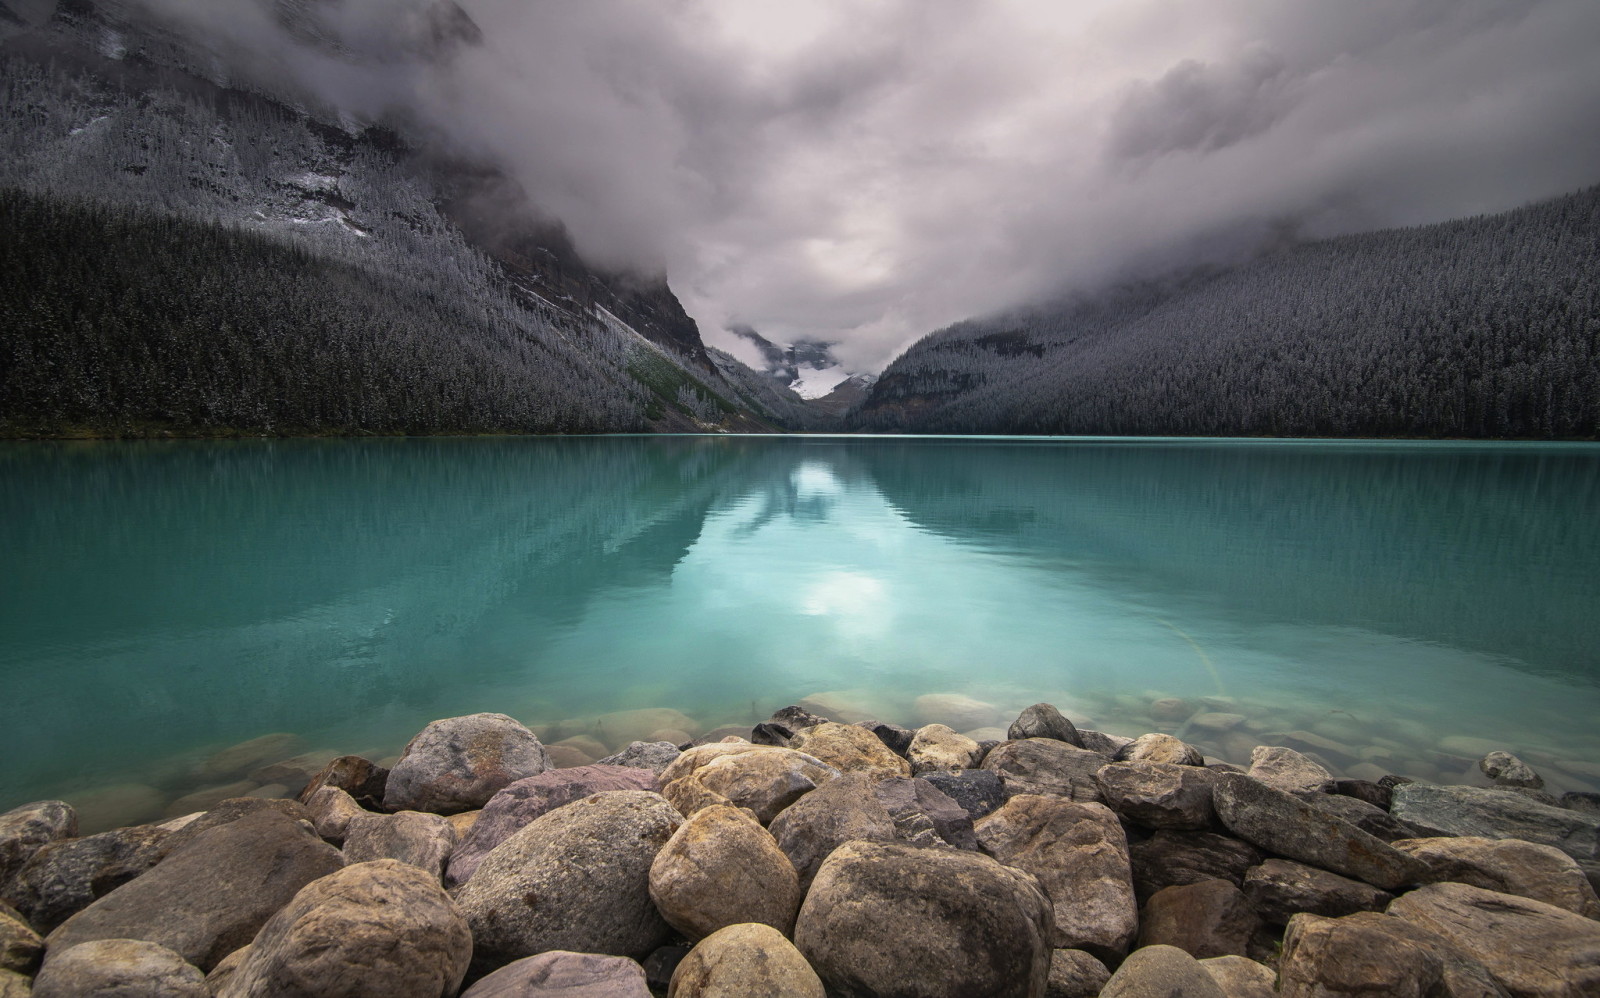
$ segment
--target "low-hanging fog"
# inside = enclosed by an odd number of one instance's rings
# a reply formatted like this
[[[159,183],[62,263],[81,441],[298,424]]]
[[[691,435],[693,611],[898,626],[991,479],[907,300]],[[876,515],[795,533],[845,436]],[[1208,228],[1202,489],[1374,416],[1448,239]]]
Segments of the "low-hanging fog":
[[[873,371],[917,337],[951,321],[1134,273],[1248,252],[1273,241],[1425,222],[1503,209],[1600,181],[1600,5],[1591,0],[1386,0],[1382,3],[1315,3],[1310,0],[1077,0],[810,0],[802,4],[742,0],[458,0],[466,23],[442,0],[138,0],[215,43],[239,75],[293,81],[356,121],[401,120],[446,148],[492,161],[517,179],[596,262],[666,274],[711,344],[748,352],[724,327],[749,324],[774,341],[829,340],[847,367]],[[284,30],[284,7],[309,15],[314,32]]]

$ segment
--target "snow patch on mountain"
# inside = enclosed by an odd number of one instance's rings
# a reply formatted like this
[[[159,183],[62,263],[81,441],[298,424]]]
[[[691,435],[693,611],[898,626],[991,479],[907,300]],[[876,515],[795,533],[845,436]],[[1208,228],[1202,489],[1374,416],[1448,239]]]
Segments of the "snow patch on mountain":
[[[847,380],[851,374],[837,364],[824,368],[818,368],[804,364],[796,369],[797,376],[788,386],[804,399],[818,399],[830,394],[837,386]]]

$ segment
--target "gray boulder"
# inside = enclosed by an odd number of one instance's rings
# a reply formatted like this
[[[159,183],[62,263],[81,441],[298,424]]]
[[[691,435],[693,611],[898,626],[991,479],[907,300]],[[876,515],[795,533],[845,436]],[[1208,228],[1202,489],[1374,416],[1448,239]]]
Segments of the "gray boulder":
[[[175,828],[176,821],[159,826],[172,832],[162,845],[169,854],[179,851],[196,838],[210,830],[236,821],[246,816],[268,812],[279,814],[293,821],[310,821],[310,813],[304,806],[294,800],[247,797],[224,799],[209,810]]]
[[[1568,855],[1553,847],[1512,839],[1491,839],[1479,837],[1440,837],[1400,840],[1392,843],[1395,848],[1424,862],[1430,882],[1456,882],[1545,902],[1593,919],[1600,919],[1600,901],[1583,870]]]
[[[744,811],[726,806],[704,808],[685,821],[656,855],[649,870],[649,895],[666,922],[692,940],[699,940],[727,926],[744,923],[764,923],[787,935],[791,933],[802,895],[796,870],[770,833]]]
[[[896,825],[875,793],[877,780],[864,774],[851,774],[832,781],[806,795],[777,815],[770,824],[771,833],[796,870],[802,889],[807,889],[826,858],[843,843],[853,840],[891,841],[897,839]]]
[[[1269,859],[1245,873],[1243,891],[1261,918],[1272,924],[1285,925],[1294,914],[1308,913],[1329,917],[1338,917],[1364,911],[1382,911],[1394,895],[1362,882],[1310,866],[1281,859]]]
[[[825,993],[821,980],[797,948],[777,930],[766,924],[735,924],[720,929],[703,940],[679,963],[671,979],[667,998],[754,998],[758,996],[781,996],[785,998],[824,998]]]
[[[1223,880],[1208,880],[1193,884],[1168,887],[1151,896],[1140,912],[1138,946],[1168,945],[1176,947],[1199,959],[1229,955],[1244,955],[1258,927],[1258,919],[1253,907],[1239,888]]]
[[[1376,806],[1350,796],[1316,792],[1303,792],[1295,794],[1301,800],[1326,813],[1333,815],[1386,842],[1391,842],[1399,839],[1416,837],[1421,833],[1418,829]]]
[[[1456,883],[1431,884],[1398,897],[1388,908],[1389,915],[1435,932],[1463,952],[1472,954],[1507,991],[1518,996],[1560,996],[1600,994],[1600,923],[1546,903]]]
[[[1276,789],[1291,793],[1306,791],[1329,793],[1334,789],[1335,780],[1328,770],[1295,750],[1286,747],[1261,745],[1253,748],[1248,775]]]
[[[1175,947],[1163,945],[1143,947],[1131,954],[1111,977],[1100,994],[1101,998],[1229,998],[1211,975],[1193,956]]]
[[[1276,790],[1247,776],[1222,772],[1217,776],[1212,797],[1220,820],[1232,833],[1266,851],[1359,879],[1386,890],[1420,882],[1425,873],[1420,864],[1377,838],[1282,791]]]
[[[678,812],[659,795],[644,791],[609,791],[586,797],[539,817],[493,849],[457,894],[457,902],[470,923],[477,954],[484,959],[510,960],[554,949],[642,958],[666,940],[669,929],[649,897],[650,864],[683,821]]]
[[[1507,786],[1527,788],[1536,790],[1544,787],[1544,779],[1522,760],[1511,754],[1503,751],[1495,751],[1487,754],[1479,761],[1479,767],[1482,772],[1496,783]]]
[[[306,884],[343,867],[343,856],[303,825],[268,809],[205,831],[144,874],[93,902],[48,935],[46,966],[79,945],[101,939],[140,939],[167,947],[206,972],[224,956],[251,941],[262,925]]]
[[[982,768],[995,772],[1001,778],[1007,795],[1024,794],[1050,795],[1088,802],[1100,800],[1099,786],[1094,777],[1097,771],[1111,760],[1099,753],[1075,747],[1065,742],[1048,738],[1030,738],[1018,741],[1008,741],[992,749],[984,758]]]
[[[1262,862],[1261,853],[1251,845],[1232,837],[1208,832],[1179,832],[1162,830],[1144,841],[1130,844],[1129,851],[1136,895],[1141,903],[1163,887],[1194,883],[1208,879],[1223,879],[1237,886],[1242,884],[1247,871]]]
[[[495,793],[515,781],[541,773],[550,767],[549,755],[535,734],[518,722],[504,714],[481,713],[433,721],[408,742],[399,761],[391,769],[385,787],[383,806],[388,811],[410,810],[449,814],[482,808]]]
[[[1105,765],[1095,775],[1102,797],[1112,810],[1131,822],[1154,829],[1199,830],[1209,826],[1216,818],[1212,802],[1213,773],[1201,767],[1145,762],[1120,762]]]
[[[250,952],[225,983],[217,998],[270,998],[283,995],[338,995],[342,998],[438,998],[458,991],[472,957],[472,939],[466,922],[434,876],[410,864],[389,858],[354,864],[306,886],[263,927],[250,946]]]
[[[1581,863],[1600,862],[1600,816],[1551,806],[1502,790],[1410,783],[1394,787],[1391,814],[1430,835],[1514,838],[1558,848]]]
[[[987,815],[1003,804],[1007,797],[1001,777],[993,771],[986,769],[972,769],[957,773],[930,772],[919,777],[932,785],[966,811],[969,817],[974,821]]]
[[[1019,740],[1038,737],[1059,740],[1080,748],[1086,747],[1076,727],[1053,704],[1039,703],[1024,709],[1008,728],[1007,735],[1008,740]]]
[[[918,729],[906,753],[912,773],[919,774],[934,772],[956,772],[975,767],[982,755],[978,742],[942,724],[930,724]]]
[[[105,939],[86,943],[50,962],[35,979],[32,992],[33,998],[210,998],[204,975],[172,950],[153,943],[131,939]]]
[[[776,815],[809,792],[839,776],[839,770],[806,753],[786,748],[763,748],[758,751],[732,753],[716,758],[694,770],[692,776],[700,787],[725,799],[735,806],[750,808],[763,824],[768,824]]]
[[[1116,756],[1116,761],[1141,761],[1196,766],[1204,766],[1204,755],[1195,747],[1171,735],[1158,732],[1143,734],[1121,749]]]
[[[879,780],[873,792],[892,820],[899,838],[914,845],[947,845],[964,849],[978,849],[978,843],[974,834],[972,820],[965,810],[927,781],[919,778]]]
[[[908,845],[854,841],[842,845],[825,861],[801,907],[794,943],[833,994],[846,998],[899,995],[927,998],[994,998],[1043,995],[1050,964],[1051,911],[1034,877],[971,851],[919,849]]]
[[[551,770],[513,782],[496,793],[484,806],[478,818],[450,855],[447,871],[447,883],[457,885],[469,879],[482,861],[494,848],[537,818],[560,807],[601,792],[625,790],[655,791],[659,789],[654,770],[642,767],[628,767],[602,763],[566,769]]]
[[[327,785],[318,788],[306,801],[305,806],[313,826],[320,837],[331,842],[342,843],[347,833],[350,822],[355,818],[367,813],[348,792],[336,786]]]
[[[672,742],[660,741],[654,742],[634,741],[618,752],[599,759],[596,765],[646,769],[658,775],[682,754]]]
[[[437,880],[442,877],[444,866],[456,844],[457,834],[449,820],[437,814],[411,811],[403,811],[393,814],[363,814],[352,819],[348,826],[343,848],[347,863],[356,864],[383,859],[393,859],[426,871]]]
[[[1052,953],[1049,973],[1044,998],[1094,998],[1100,994],[1110,977],[1110,972],[1102,962],[1085,951],[1073,949],[1054,949]]]
[[[515,961],[482,978],[464,992],[459,998],[650,998],[645,972],[637,962],[627,958],[562,951],[551,951]]]
[[[1053,912],[1053,929],[1048,937],[1051,947],[1083,949],[1107,959],[1126,952],[1137,931],[1137,912],[1125,835],[1114,814],[1103,805],[1032,795],[1018,795],[974,826],[983,849],[1001,862],[1035,876],[1048,898]]]
[[[0,815],[0,896],[4,896],[11,881],[33,855],[47,844],[76,836],[78,828],[76,813],[71,806],[62,801],[51,800],[23,804]]]
[[[108,892],[146,872],[167,854],[164,842],[171,833],[154,826],[138,826],[105,832],[84,838],[50,843],[35,853],[14,878],[7,898],[38,929],[46,933]]]

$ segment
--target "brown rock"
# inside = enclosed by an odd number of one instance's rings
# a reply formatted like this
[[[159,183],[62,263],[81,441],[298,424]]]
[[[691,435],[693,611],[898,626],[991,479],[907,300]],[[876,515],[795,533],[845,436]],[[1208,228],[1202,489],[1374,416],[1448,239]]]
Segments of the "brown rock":
[[[1199,959],[1229,955],[1244,955],[1257,928],[1258,919],[1249,902],[1239,888],[1223,880],[1208,880],[1193,884],[1169,887],[1153,894],[1141,912],[1139,926],[1139,946],[1172,945]]]
[[[353,818],[349,824],[343,850],[348,864],[357,864],[384,859],[393,859],[426,871],[436,879],[442,878],[444,865],[456,845],[455,829],[445,817],[422,812],[402,811],[394,814],[365,814]]]
[[[15,918],[4,911],[0,911],[0,969],[30,975],[36,968],[44,950],[43,939],[29,925],[19,918]]]
[[[700,942],[681,962],[671,977],[668,998],[755,998],[760,995],[781,998],[825,998],[822,982],[798,949],[777,930],[765,924],[735,924],[719,929]]]
[[[1307,913],[1330,917],[1338,917],[1364,911],[1382,911],[1394,896],[1362,882],[1288,860],[1269,859],[1246,873],[1242,890],[1261,917],[1270,923],[1284,925],[1294,914]]]
[[[1200,964],[1214,979],[1228,998],[1275,998],[1277,974],[1270,968],[1246,957],[1235,955],[1226,955],[1199,960]]]
[[[996,772],[1000,777],[1008,795],[1025,794],[1058,796],[1084,802],[1100,801],[1100,790],[1094,774],[1110,760],[1105,756],[1052,738],[1029,738],[1019,741],[1008,741],[991,750],[983,759],[982,768]]]
[[[848,774],[827,783],[801,798],[777,815],[770,824],[771,833],[796,870],[802,889],[808,888],[825,859],[840,845],[851,840],[893,841],[897,836],[895,823],[875,794],[876,778],[863,774]]]
[[[898,995],[925,998],[993,998],[1042,995],[1050,966],[1051,907],[1032,876],[970,851],[921,849],[908,845],[853,841],[840,846],[824,863],[802,905],[795,932],[796,945],[832,993],[843,996]]]
[[[1006,733],[1007,740],[1021,740],[1034,737],[1050,738],[1066,742],[1077,747],[1086,747],[1075,725],[1053,705],[1046,703],[1039,703],[1026,708],[1010,726]]]
[[[1102,962],[1085,951],[1073,949],[1054,949],[1052,953],[1049,973],[1044,998],[1096,998],[1111,977],[1110,972]]]
[[[342,843],[346,836],[350,822],[357,817],[367,814],[349,793],[337,786],[327,785],[317,789],[304,804],[318,836],[328,841]]]
[[[40,801],[19,806],[0,815],[0,893],[5,890],[13,878],[36,852],[49,843],[77,836],[78,830],[77,816],[71,806],[62,801]]]
[[[206,831],[230,823],[248,815],[269,812],[279,813],[293,821],[310,821],[310,814],[302,804],[288,800],[245,797],[225,799],[215,807],[186,822],[180,827],[174,828],[172,823],[158,826],[173,833],[162,843],[168,854],[177,851]]]
[[[931,772],[956,772],[976,766],[981,756],[980,744],[942,724],[931,724],[917,729],[907,750],[907,758],[913,773],[921,774]]]
[[[1513,839],[1491,839],[1479,837],[1440,837],[1399,840],[1391,844],[1397,849],[1424,862],[1430,882],[1456,882],[1545,902],[1592,919],[1600,919],[1600,901],[1583,870],[1568,856],[1557,848]]]
[[[390,771],[383,794],[385,811],[413,810],[447,814],[480,808],[498,791],[514,781],[539,774],[549,767],[548,755],[535,734],[505,714],[482,713],[433,721],[408,743],[401,758]]]
[[[1247,871],[1263,861],[1260,852],[1247,843],[1228,836],[1206,832],[1157,831],[1150,839],[1130,845],[1129,852],[1137,898],[1142,903],[1157,891],[1168,886],[1194,883],[1207,879],[1223,879],[1237,886],[1242,884]]]
[[[465,919],[431,874],[395,859],[357,863],[307,885],[259,931],[247,956],[221,989],[218,998],[270,998],[287,995],[337,995],[343,998],[430,998],[456,993],[465,975],[472,955],[472,938]]]
[[[807,754],[791,749],[768,747],[759,751],[734,754],[715,759],[693,772],[701,786],[727,799],[735,806],[750,808],[763,824],[767,824],[782,810],[807,793],[839,775],[838,770]]]
[[[172,834],[153,826],[141,826],[104,832],[84,838],[52,842],[36,852],[14,879],[7,896],[32,925],[46,933],[95,900],[150,869],[168,853],[165,842]]]
[[[971,818],[965,809],[931,783],[921,778],[892,778],[879,781],[873,789],[874,795],[892,820],[899,838],[911,844],[925,846],[952,846],[958,848],[975,850],[979,848]]]
[[[1328,793],[1333,790],[1336,781],[1328,770],[1295,750],[1286,747],[1261,745],[1253,749],[1248,775],[1276,789],[1291,793],[1310,791]]]
[[[58,958],[54,957],[35,979],[32,994],[35,998],[125,998],[132,995],[141,998],[211,998],[203,974],[170,949],[148,942],[130,939],[106,939],[83,944]]]
[[[1177,947],[1158,945],[1141,948],[1128,957],[1110,979],[1101,993],[1101,998],[1228,998],[1205,968],[1193,957]]]
[[[206,831],[171,854],[150,871],[95,901],[54,930],[47,938],[47,965],[80,944],[102,939],[139,939],[164,945],[204,971],[233,950],[249,942],[264,923],[305,884],[342,867],[342,855],[303,826],[274,811],[262,811]]]
[[[300,802],[308,804],[315,793],[324,786],[331,786],[346,791],[363,809],[376,810],[381,807],[389,771],[360,756],[348,755],[332,759],[310,778],[298,795]]]
[[[559,951],[551,951],[515,961],[484,977],[462,994],[460,998],[650,998],[645,972],[637,962],[627,958]]]
[[[1397,998],[1503,998],[1504,994],[1481,964],[1438,934],[1396,918],[1370,911],[1335,919],[1302,913],[1291,919],[1284,940],[1279,970],[1279,994],[1296,998],[1328,998],[1345,995],[1382,995]]]
[[[697,774],[690,774],[666,785],[660,793],[686,818],[707,807],[722,806],[733,806],[732,801],[720,794],[710,790],[701,783]]]
[[[1117,754],[1117,761],[1138,761],[1197,766],[1204,766],[1204,755],[1196,748],[1170,735],[1162,733],[1147,733],[1137,738]]]
[[[791,934],[802,896],[796,871],[771,834],[742,810],[723,806],[702,809],[682,824],[655,857],[649,871],[649,896],[668,923],[692,940],[701,939],[724,927],[744,923],[764,923],[786,935]]]
[[[911,764],[890,750],[876,735],[858,726],[826,722],[801,729],[791,738],[789,748],[805,753],[842,772],[862,772],[883,777],[910,777]]]
[[[32,992],[32,978],[9,970],[0,969],[0,998],[31,998]]]
[[[1152,701],[1148,708],[1148,715],[1151,719],[1159,721],[1182,721],[1190,717],[1195,711],[1195,707],[1183,699],[1172,697],[1167,697]]]
[[[1121,762],[1106,765],[1096,772],[1096,780],[1106,804],[1127,820],[1154,829],[1200,830],[1208,827],[1215,819],[1211,787],[1213,776],[1203,767],[1145,762]]]
[[[1125,953],[1137,930],[1137,912],[1125,835],[1114,814],[1102,805],[1034,795],[1018,795],[974,826],[983,849],[1005,864],[1025,871],[1037,878],[1053,909],[1054,931],[1048,936],[1052,948],[1075,948],[1110,957]]]

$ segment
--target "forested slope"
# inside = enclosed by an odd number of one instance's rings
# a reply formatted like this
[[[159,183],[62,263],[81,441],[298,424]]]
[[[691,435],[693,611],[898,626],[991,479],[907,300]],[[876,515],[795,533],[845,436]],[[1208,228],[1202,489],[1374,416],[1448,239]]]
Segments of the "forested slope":
[[[1229,269],[1152,282],[951,327],[922,339],[890,366],[851,421],[856,428],[877,431],[1009,433],[1593,438],[1600,434],[1600,187],[1497,215],[1308,243]]]

